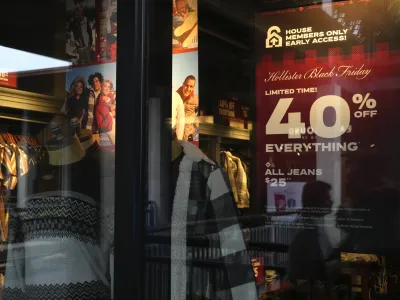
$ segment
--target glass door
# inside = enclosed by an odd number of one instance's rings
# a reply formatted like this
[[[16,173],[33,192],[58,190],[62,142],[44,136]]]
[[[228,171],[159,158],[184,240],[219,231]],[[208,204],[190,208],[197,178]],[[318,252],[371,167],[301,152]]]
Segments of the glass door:
[[[0,271],[1,299],[112,299],[114,279],[114,222],[116,130],[117,76],[118,0],[79,0],[47,1],[9,1],[2,4],[1,27],[5,29],[0,38],[0,210],[1,266]]]
[[[151,2],[153,9],[148,13],[147,74],[144,123],[143,190],[143,244],[142,299],[223,299],[396,299],[400,294],[397,281],[400,268],[397,257],[400,246],[400,190],[398,172],[398,143],[396,137],[399,107],[396,101],[399,77],[399,1],[361,0],[337,1],[286,0],[248,1],[169,0]]]

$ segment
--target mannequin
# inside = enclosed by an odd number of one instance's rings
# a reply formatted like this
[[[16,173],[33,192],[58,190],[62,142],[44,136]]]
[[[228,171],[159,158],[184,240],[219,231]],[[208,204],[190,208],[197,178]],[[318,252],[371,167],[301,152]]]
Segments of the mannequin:
[[[257,295],[253,270],[243,237],[240,225],[237,218],[237,211],[226,174],[198,148],[190,142],[184,141],[178,141],[181,147],[181,153],[172,162],[173,167],[172,176],[176,186],[173,201],[171,235],[171,300],[184,300],[193,296],[193,294],[202,293],[201,296],[211,299],[225,299],[240,300],[244,299],[257,300]],[[215,282],[207,282],[205,286],[197,287],[197,291],[192,289],[191,282],[195,274],[191,265],[191,248],[186,246],[189,238],[204,238],[205,235],[213,240],[218,240],[215,245],[219,245],[221,253],[220,258],[225,264],[224,280],[229,283],[229,287],[225,286],[215,286],[216,294],[210,295],[210,285],[215,285]],[[220,219],[229,219],[229,222],[219,222]],[[205,226],[203,221],[217,221],[210,222]],[[188,222],[195,226],[187,226]]]
[[[62,123],[52,122],[49,127],[54,135],[47,143],[49,159],[38,164],[19,180],[17,206],[10,216],[9,240],[4,290],[4,299],[40,299],[44,300],[65,299],[103,299],[107,300],[111,299],[109,263],[111,250],[105,218],[100,188],[100,165],[98,161],[87,155],[74,131],[65,119]]]
[[[82,146],[86,152],[95,152],[99,150],[99,145],[97,141],[94,137],[91,131],[87,129],[82,129],[80,120],[75,117],[70,120],[70,124],[73,129],[74,129],[77,136]]]

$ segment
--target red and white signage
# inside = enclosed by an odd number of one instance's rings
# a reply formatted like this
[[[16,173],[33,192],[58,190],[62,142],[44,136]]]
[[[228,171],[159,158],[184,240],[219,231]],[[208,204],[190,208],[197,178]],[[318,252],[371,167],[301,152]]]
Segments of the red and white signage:
[[[0,73],[0,86],[3,86],[15,88],[17,87],[17,77],[15,73],[1,72]]]

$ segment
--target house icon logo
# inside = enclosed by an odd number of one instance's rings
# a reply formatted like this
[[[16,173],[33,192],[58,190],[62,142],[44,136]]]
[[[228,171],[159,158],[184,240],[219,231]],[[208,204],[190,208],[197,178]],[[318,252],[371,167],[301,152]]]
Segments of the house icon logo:
[[[281,33],[281,29],[277,26],[271,26],[268,30],[267,32],[266,47],[267,48],[282,47],[282,38],[280,34]]]

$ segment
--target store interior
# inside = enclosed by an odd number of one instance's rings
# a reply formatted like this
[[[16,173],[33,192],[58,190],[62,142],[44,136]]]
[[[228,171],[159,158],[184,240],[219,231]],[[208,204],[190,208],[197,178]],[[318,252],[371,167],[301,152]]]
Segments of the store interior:
[[[199,30],[198,62],[199,90],[199,148],[211,159],[224,169],[236,191],[233,195],[241,224],[247,234],[247,240],[252,257],[264,275],[258,283],[260,295],[283,290],[287,268],[289,246],[294,233],[284,226],[268,226],[272,224],[289,224],[297,215],[297,211],[279,212],[268,209],[269,200],[258,196],[256,116],[256,66],[257,62],[256,37],[262,32],[254,27],[255,12],[269,12],[317,4],[322,1],[298,0],[256,0],[252,1],[218,0],[198,0]],[[0,192],[0,236],[3,249],[0,253],[0,285],[4,280],[7,252],[4,248],[7,243],[9,213],[17,203],[19,195],[19,178],[27,171],[21,167],[22,163],[29,168],[35,168],[41,161],[44,165],[42,172],[49,172],[47,145],[54,146],[54,138],[65,141],[55,146],[71,145],[77,141],[77,147],[87,150],[87,141],[96,144],[89,133],[74,129],[72,122],[62,128],[55,124],[55,116],[59,116],[65,100],[65,68],[48,72],[43,70],[18,72],[17,87],[0,87],[0,146],[2,155],[11,150],[18,154],[21,165],[14,161],[12,166],[1,169],[2,185]],[[157,246],[170,228],[172,205],[171,195],[174,188],[168,181],[171,170],[163,161],[170,162],[170,135],[164,123],[170,113],[170,103],[161,101],[170,98],[170,86],[164,82],[170,81],[171,67],[170,34],[164,34],[155,42],[149,42],[152,55],[158,55],[162,58],[156,66],[151,66],[150,79],[154,85],[154,97],[148,102],[148,123],[145,129],[155,133],[149,138],[147,147],[162,151],[148,154],[149,168],[147,174],[150,181],[146,186],[149,201],[146,216],[150,245],[148,252],[155,283],[165,286],[165,274],[170,270],[162,264],[156,265],[154,261],[164,261],[164,248]],[[281,158],[289,169],[310,165],[324,168],[327,161],[337,160],[336,169],[328,176],[321,179],[331,182],[335,208],[353,205],[361,209],[368,204],[351,202],[367,186],[377,186],[382,182],[397,186],[400,181],[397,170],[398,142],[382,135],[372,144],[363,145],[362,154],[323,156],[303,155],[300,163],[297,154],[291,154]],[[0,39],[0,45],[58,59],[65,59],[65,1],[45,0],[39,5],[33,1],[25,1],[23,10],[19,9],[18,1],[8,1],[2,11],[18,11],[18,19],[12,13],[4,14],[0,20],[0,27],[13,30],[3,30]],[[391,254],[398,246],[390,244],[380,247],[366,247],[362,250],[343,251],[340,255],[346,287],[354,299],[369,299],[370,290],[377,285],[372,275],[386,270],[382,267],[386,256],[396,262],[397,255]],[[226,101],[242,108],[246,113],[235,119],[220,115],[221,101]],[[200,250],[195,253],[195,259],[200,262],[199,273],[202,280],[209,274],[211,268],[200,265],[205,253]],[[330,234],[331,242],[338,245],[348,233],[333,228]],[[389,29],[380,35],[392,40],[399,40],[399,32]],[[361,42],[371,42],[368,27],[359,37]],[[147,298],[157,300],[156,288],[150,286]],[[342,93],[355,93],[354,87],[345,86]],[[305,52],[294,50],[294,57],[303,57]],[[72,134],[77,134],[81,141],[67,138]],[[330,215],[331,224],[337,223],[336,215]],[[387,133],[395,133],[398,128],[390,128]],[[296,200],[300,202],[301,194],[296,194]],[[169,6],[164,4],[162,8],[168,11]],[[390,231],[390,227],[379,228]]]
[[[258,265],[262,262],[265,281],[260,282],[261,289],[271,296],[275,290],[283,290],[288,264],[288,251],[295,231],[288,226],[297,216],[299,211],[278,212],[268,207],[271,200],[259,197],[257,192],[260,188],[257,178],[257,138],[255,129],[256,123],[256,66],[257,62],[256,37],[265,34],[254,26],[255,12],[270,12],[288,9],[296,9],[303,6],[321,4],[321,1],[296,0],[290,1],[232,1],[224,0],[216,1],[198,0],[199,26],[199,95],[200,149],[211,159],[218,163],[228,173],[235,174],[230,180],[232,186],[242,189],[241,198],[233,192],[241,222],[249,237],[249,245]],[[393,166],[397,151],[389,146],[398,143],[376,134],[376,140],[371,144],[369,137],[361,134],[358,128],[353,128],[359,136],[360,150],[357,154],[350,153],[320,154],[304,154],[299,158],[300,153],[288,154],[278,159],[289,169],[302,168],[311,168],[330,170],[323,176],[301,176],[298,181],[322,180],[331,183],[334,212],[324,219],[329,225],[328,234],[331,244],[339,247],[349,232],[341,229],[340,213],[335,213],[346,207],[357,207],[361,210],[370,207],[371,203],[361,203],[354,200],[362,193],[366,186],[378,186],[383,177],[391,177],[390,181],[398,182],[389,165]],[[342,267],[342,287],[351,299],[370,299],[371,290],[378,291],[375,274],[377,270],[384,270],[385,252],[392,260],[391,249],[383,246],[360,249],[348,248],[339,254]],[[238,118],[221,118],[218,112],[218,104],[221,100],[232,101],[248,108],[248,119]],[[378,21],[373,16],[369,23],[356,25],[357,34],[355,38],[362,45],[371,50],[376,41],[372,23]],[[325,18],[328,23],[346,22],[346,17],[337,13]],[[357,86],[340,86],[342,95],[356,92]],[[380,38],[395,41],[397,36],[382,31]],[[293,48],[295,58],[304,58],[305,52],[300,48]],[[288,191],[295,194],[296,201],[301,202],[301,190]],[[391,293],[396,295],[396,284],[391,282]],[[382,162],[380,171],[379,163],[370,164],[369,160],[377,160]],[[374,222],[369,216],[365,215],[367,222]],[[391,89],[388,85],[383,84],[381,89]],[[228,155],[234,163],[226,163]],[[371,126],[365,121],[364,128]],[[350,49],[343,49],[345,55]]]
[[[0,275],[1,299],[17,298],[22,299],[25,292],[13,287],[13,282],[29,286],[30,280],[29,274],[35,274],[36,281],[43,285],[47,285],[47,292],[32,284],[36,298],[45,299],[44,293],[56,293],[62,297],[68,292],[64,287],[76,281],[76,275],[65,281],[65,276],[55,275],[51,277],[58,282],[60,290],[50,284],[46,270],[42,266],[30,264],[35,260],[48,259],[51,253],[63,253],[76,259],[82,258],[81,264],[72,263],[70,270],[64,269],[65,274],[86,266],[85,254],[94,257],[100,253],[100,249],[83,253],[77,248],[71,250],[59,245],[70,243],[69,237],[78,234],[72,227],[68,227],[66,220],[74,208],[64,208],[73,202],[74,207],[86,205],[85,201],[89,198],[97,199],[99,206],[108,205],[108,220],[113,223],[114,175],[115,157],[113,152],[99,147],[99,139],[94,137],[91,131],[81,127],[81,119],[66,117],[62,109],[66,99],[66,74],[71,65],[66,56],[66,1],[37,1],[9,1],[3,4],[0,26],[5,29],[0,38],[1,65],[2,70],[0,84],[0,149],[1,155],[0,222],[1,226]],[[91,225],[84,220],[89,217],[86,210],[79,222],[80,217],[69,219],[69,224],[82,222],[81,226],[100,226],[98,220]],[[32,219],[26,221],[24,229],[18,225],[22,208],[31,213]],[[38,205],[35,201],[45,201],[44,214],[37,211]],[[54,262],[53,267],[64,263],[62,258]],[[82,284],[80,292],[91,293]],[[94,241],[97,237],[86,236],[86,241]],[[57,241],[58,247],[49,246],[52,240]],[[100,190],[102,184],[108,187],[106,192]],[[74,192],[85,194],[88,198],[77,196]],[[92,279],[87,278],[86,284],[96,279],[97,274]],[[100,208],[94,203],[92,213]],[[108,198],[109,203],[105,204],[102,197]],[[14,247],[23,249],[22,252],[15,251]],[[107,248],[110,263],[110,247]],[[106,294],[112,293],[106,288]],[[81,214],[75,210],[76,216]]]

